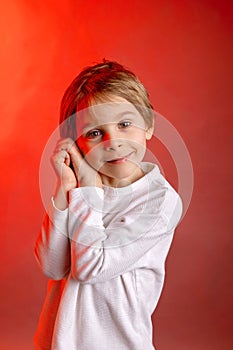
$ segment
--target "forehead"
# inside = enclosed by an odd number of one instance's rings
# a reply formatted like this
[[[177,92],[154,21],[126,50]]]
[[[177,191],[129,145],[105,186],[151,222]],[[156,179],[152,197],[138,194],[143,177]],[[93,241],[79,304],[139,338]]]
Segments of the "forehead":
[[[144,122],[143,118],[133,104],[123,99],[120,101],[112,101],[104,103],[99,103],[95,105],[92,105],[76,113],[76,124],[79,131],[83,131],[83,130],[92,128],[93,127],[113,123],[117,123],[123,119],[127,119],[132,120],[136,123],[140,124],[141,127]]]

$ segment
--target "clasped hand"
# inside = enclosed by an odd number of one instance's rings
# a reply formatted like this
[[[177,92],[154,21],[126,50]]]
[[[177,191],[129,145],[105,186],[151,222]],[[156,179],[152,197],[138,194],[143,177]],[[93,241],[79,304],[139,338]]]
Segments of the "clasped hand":
[[[75,142],[70,138],[66,138],[58,141],[54,152],[51,158],[51,162],[57,176],[59,186],[63,188],[63,190],[68,191],[74,188],[79,187],[90,186],[94,186],[102,188],[102,183],[101,178],[99,174],[95,169],[90,166],[81,153]]]

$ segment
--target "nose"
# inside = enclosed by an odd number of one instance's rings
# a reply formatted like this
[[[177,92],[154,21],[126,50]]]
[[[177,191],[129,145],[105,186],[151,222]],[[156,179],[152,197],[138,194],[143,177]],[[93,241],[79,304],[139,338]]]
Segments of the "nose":
[[[103,140],[104,148],[107,151],[115,151],[120,147],[122,146],[122,140],[118,138],[116,134],[114,133],[106,133],[104,136]]]

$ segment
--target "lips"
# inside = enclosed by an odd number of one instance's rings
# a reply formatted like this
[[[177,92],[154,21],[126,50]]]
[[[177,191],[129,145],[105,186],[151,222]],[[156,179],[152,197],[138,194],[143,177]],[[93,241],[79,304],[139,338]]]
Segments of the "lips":
[[[127,155],[122,157],[121,157],[108,160],[107,163],[112,164],[119,164],[123,163],[128,160],[128,158],[134,153],[132,152]]]

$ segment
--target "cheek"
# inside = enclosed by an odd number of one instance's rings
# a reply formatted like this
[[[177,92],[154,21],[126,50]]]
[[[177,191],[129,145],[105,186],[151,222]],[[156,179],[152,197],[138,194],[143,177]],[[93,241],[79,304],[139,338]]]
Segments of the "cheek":
[[[90,149],[89,145],[86,143],[82,137],[80,137],[79,139],[78,137],[77,144],[79,148],[79,149],[83,155],[85,155],[89,153]]]
[[[140,132],[139,132],[135,135],[134,140],[135,144],[137,148],[145,148],[146,146],[146,138],[144,133]]]
[[[85,141],[82,137],[80,137],[77,142],[78,144],[78,146],[82,154],[88,162],[89,164],[93,165],[99,162],[99,160],[101,153],[100,146],[99,148],[96,144],[95,147],[93,144],[91,145],[86,142]]]

